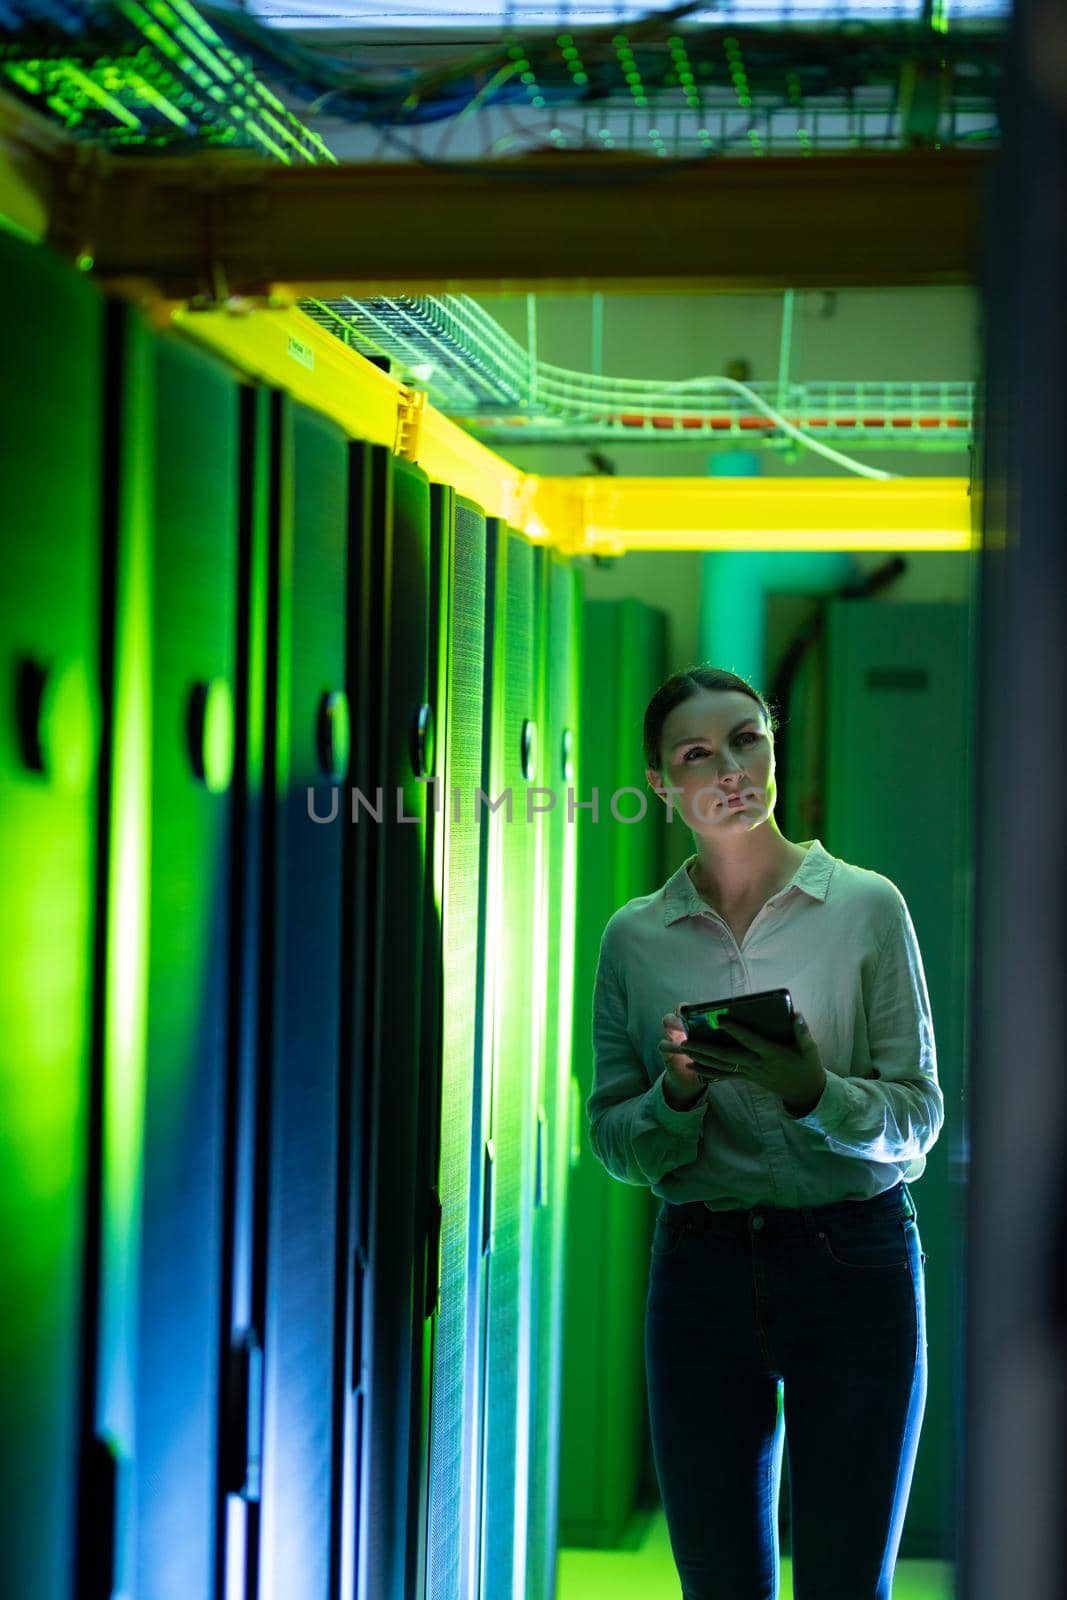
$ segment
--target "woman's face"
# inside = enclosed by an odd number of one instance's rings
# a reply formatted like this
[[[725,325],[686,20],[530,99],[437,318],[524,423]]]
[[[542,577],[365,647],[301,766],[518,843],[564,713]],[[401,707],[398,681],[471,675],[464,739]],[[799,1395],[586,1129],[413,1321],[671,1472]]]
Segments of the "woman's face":
[[[772,815],[776,798],[773,743],[759,704],[742,691],[700,689],[674,708],[664,721],[660,752],[662,775],[650,767],[645,771],[649,782],[695,833],[710,835],[715,828],[750,831]],[[729,796],[740,795],[744,804],[728,805]]]

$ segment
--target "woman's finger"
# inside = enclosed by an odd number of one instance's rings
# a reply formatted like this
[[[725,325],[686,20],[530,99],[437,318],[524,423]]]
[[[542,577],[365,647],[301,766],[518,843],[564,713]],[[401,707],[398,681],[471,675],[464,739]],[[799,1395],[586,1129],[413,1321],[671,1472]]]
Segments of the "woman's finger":
[[[720,1023],[720,1027],[725,1027],[734,1038],[753,1054],[758,1056],[773,1048],[770,1042],[764,1036],[728,1017]]]
[[[677,1046],[666,1042],[660,1047],[665,1050],[683,1054],[689,1058],[696,1067],[703,1069],[704,1067],[717,1068],[729,1072],[733,1070],[733,1058],[723,1051],[713,1050],[689,1040],[686,1044]]]
[[[671,1040],[666,1039],[659,1041],[658,1048],[663,1056],[678,1056],[690,1061],[689,1053],[684,1046]]]

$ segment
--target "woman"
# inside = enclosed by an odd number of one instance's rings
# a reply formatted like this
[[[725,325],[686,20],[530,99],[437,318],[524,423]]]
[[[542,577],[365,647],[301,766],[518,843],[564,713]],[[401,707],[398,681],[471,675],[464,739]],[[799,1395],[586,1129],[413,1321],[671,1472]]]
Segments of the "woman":
[[[931,1015],[921,958],[907,904],[891,879],[829,855],[818,840],[790,843],[775,823],[774,720],[758,691],[732,672],[696,667],[664,682],[647,707],[644,727],[648,781],[672,814],[677,805],[697,849],[660,890],[631,900],[610,917],[601,944],[594,999],[595,1084],[587,1104],[592,1149],[612,1177],[651,1188],[662,1201],[653,1238],[645,1328],[645,1357],[654,1461],[684,1600],[773,1600],[778,1592],[777,1505],[783,1437],[789,1453],[795,1600],[888,1600],[927,1390],[923,1258],[908,1181],[917,1178],[944,1119]],[[776,1045],[734,1024],[737,1048],[687,1042],[678,1005],[788,987],[796,1010],[794,1047]]]

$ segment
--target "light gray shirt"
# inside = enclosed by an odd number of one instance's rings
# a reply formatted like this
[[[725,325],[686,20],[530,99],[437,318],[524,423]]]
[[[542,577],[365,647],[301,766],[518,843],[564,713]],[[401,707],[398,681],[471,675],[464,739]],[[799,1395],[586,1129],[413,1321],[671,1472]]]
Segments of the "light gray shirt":
[[[593,1000],[594,1086],[586,1103],[592,1151],[611,1175],[673,1202],[702,1201],[712,1210],[773,1206],[795,1207],[866,1198],[920,1174],[944,1120],[932,1018],[919,945],[904,897],[890,878],[830,855],[816,838],[789,883],[766,901],[738,945],[725,920],[700,897],[686,870],[695,854],[656,892],[631,899],[610,917],[602,937]],[[683,1002],[696,1003],[786,986],[818,1047],[828,1080],[816,1107],[805,1117],[793,1117],[776,1094],[747,1080],[709,1083],[692,1109],[679,1112],[664,1099],[663,1016]]]

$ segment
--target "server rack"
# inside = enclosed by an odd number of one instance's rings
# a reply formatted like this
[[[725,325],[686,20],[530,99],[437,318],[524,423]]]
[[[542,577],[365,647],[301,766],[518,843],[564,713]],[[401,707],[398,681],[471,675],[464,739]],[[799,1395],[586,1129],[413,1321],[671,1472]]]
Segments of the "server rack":
[[[141,319],[35,248],[0,237],[0,276],[12,306],[11,347],[28,368],[47,327],[61,338],[46,380],[4,415],[4,478],[23,537],[9,539],[3,639],[19,694],[4,756],[2,838],[17,945],[6,983],[5,1125],[19,1135],[5,1161],[6,1285],[23,1329],[4,1394],[35,1423],[0,1513],[16,1585],[47,1599],[112,1592],[225,1600],[419,1600],[554,1593],[563,1231],[575,1112],[570,1066],[576,848],[561,785],[576,776],[579,573],[569,561],[530,542],[406,460]],[[59,423],[67,468],[48,470]],[[490,809],[510,787],[512,815]]]
[[[98,886],[101,593],[99,533],[103,455],[103,305],[87,285],[50,257],[28,278],[25,246],[0,232],[0,285],[5,305],[18,307],[5,332],[6,358],[13,373],[35,374],[33,384],[0,386],[0,439],[4,440],[5,580],[0,587],[0,649],[14,699],[0,725],[0,867],[4,882],[5,956],[0,995],[4,1069],[0,1084],[0,1223],[6,1243],[0,1272],[7,1336],[0,1374],[0,1406],[16,1446],[3,1453],[3,1543],[11,1588],[47,1599],[71,1593],[74,1571],[83,1340],[84,1256],[98,1253],[84,1196],[97,1179],[88,1165],[93,1106],[94,934]]]

